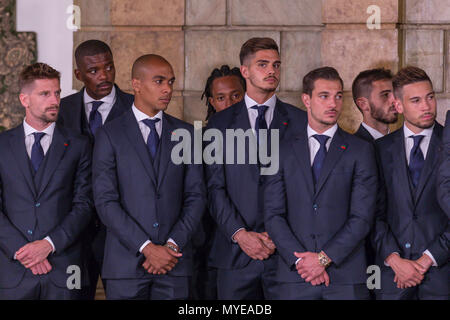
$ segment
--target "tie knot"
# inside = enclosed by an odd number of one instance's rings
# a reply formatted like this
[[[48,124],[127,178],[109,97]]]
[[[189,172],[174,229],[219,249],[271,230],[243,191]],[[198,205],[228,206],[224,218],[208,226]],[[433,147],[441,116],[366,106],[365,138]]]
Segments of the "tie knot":
[[[325,147],[326,142],[327,142],[330,137],[326,135],[320,135],[316,134],[312,136],[319,142],[322,147]]]
[[[263,115],[265,115],[265,113],[268,109],[269,107],[265,105],[259,105],[261,106],[256,105],[251,107],[252,109],[256,109],[258,111],[258,115],[259,117]]]
[[[95,111],[93,112],[97,111],[97,110],[100,106],[101,105],[105,102],[102,101],[93,101],[92,104],[92,111]]]
[[[44,132],[34,132],[33,134],[35,139],[35,143],[39,143],[41,139],[45,134]]]
[[[156,130],[155,124],[161,120],[158,118],[154,118],[156,119],[145,119],[141,121],[146,125],[152,130]]]
[[[424,137],[424,135],[411,135],[413,136],[409,136],[414,140],[414,144],[413,148],[417,148],[420,144],[422,140]]]

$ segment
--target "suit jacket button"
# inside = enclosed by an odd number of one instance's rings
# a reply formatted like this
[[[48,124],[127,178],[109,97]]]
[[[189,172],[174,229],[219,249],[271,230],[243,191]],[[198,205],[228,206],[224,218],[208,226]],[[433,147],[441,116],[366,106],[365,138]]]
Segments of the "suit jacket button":
[[[156,228],[160,225],[156,222],[156,223],[153,224],[153,227]]]
[[[33,231],[31,230],[27,230],[27,233],[31,235],[33,234]]]
[[[316,212],[318,208],[318,205],[317,204],[313,204],[313,208]]]
[[[40,207],[40,203],[36,203],[35,206],[36,207]]]
[[[405,246],[405,248],[409,249],[411,246],[411,244],[410,243],[406,243]]]

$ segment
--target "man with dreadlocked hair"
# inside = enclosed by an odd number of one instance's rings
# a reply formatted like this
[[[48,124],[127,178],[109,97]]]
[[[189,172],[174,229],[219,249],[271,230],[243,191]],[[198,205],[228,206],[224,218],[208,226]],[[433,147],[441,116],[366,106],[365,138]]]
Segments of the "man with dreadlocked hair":
[[[235,67],[231,69],[228,65],[223,65],[219,68],[215,68],[207,80],[204,91],[201,98],[202,100],[206,96],[206,104],[208,107],[206,121],[215,113],[225,109],[234,104],[241,101],[243,99],[246,87],[245,80],[242,76],[239,68]]]

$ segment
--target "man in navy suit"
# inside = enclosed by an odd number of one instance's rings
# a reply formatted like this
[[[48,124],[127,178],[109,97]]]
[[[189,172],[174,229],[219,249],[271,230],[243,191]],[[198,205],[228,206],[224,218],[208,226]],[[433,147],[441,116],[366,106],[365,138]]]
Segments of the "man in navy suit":
[[[97,133],[93,161],[93,184],[95,205],[98,213],[107,230],[104,262],[101,274],[106,281],[106,299],[186,299],[188,295],[188,278],[192,273],[192,248],[190,239],[200,220],[206,203],[206,193],[203,178],[203,168],[201,164],[183,163],[175,165],[171,155],[173,147],[177,144],[170,138],[177,135],[176,129],[185,129],[193,136],[193,127],[163,112],[171,100],[175,78],[171,65],[163,57],[149,54],[138,58],[132,66],[132,84],[135,95],[135,101],[131,110],[102,127]]]
[[[218,299],[274,299],[277,295],[274,281],[276,258],[274,243],[268,235],[264,224],[262,208],[262,190],[263,180],[258,163],[252,164],[248,160],[243,164],[237,163],[236,158],[243,156],[234,148],[234,163],[212,164],[206,167],[208,194],[208,208],[217,225],[212,246],[210,264],[218,270],[217,277]],[[276,42],[269,38],[252,38],[243,44],[240,52],[241,72],[246,81],[246,93],[243,100],[212,116],[208,123],[208,128],[218,129],[225,138],[227,129],[250,131],[250,135],[256,135],[256,142],[263,129],[279,129],[279,138],[283,139],[296,129],[306,125],[306,115],[304,111],[281,101],[276,97],[275,92],[279,82],[281,62]],[[250,149],[245,149],[245,159],[250,159]],[[230,150],[225,149],[223,153],[224,163]],[[224,145],[230,142],[225,139]]]
[[[446,118],[444,131],[443,136],[443,149],[444,147],[440,168],[438,174],[438,196],[439,202],[442,208],[450,219],[450,110],[448,110],[446,114]]]
[[[379,159],[382,191],[379,195],[383,198],[378,203],[374,236],[374,242],[376,246],[378,264],[381,268],[381,289],[376,297],[380,299],[449,299],[450,270],[449,263],[449,230],[448,217],[438,204],[436,185],[438,166],[442,152],[442,126],[435,122],[436,112],[436,100],[431,81],[427,74],[421,69],[410,66],[400,70],[393,79],[393,84],[397,111],[405,116],[403,128],[375,142]]]
[[[0,134],[0,147],[2,154],[0,161],[0,299],[75,299],[79,297],[80,286],[87,285],[86,270],[82,268],[82,259],[83,253],[80,235],[90,220],[93,208],[91,196],[91,151],[88,139],[55,124],[58,114],[60,98],[60,73],[44,63],[36,63],[25,68],[19,76],[20,102],[24,106],[26,115],[22,125]],[[69,278],[74,269],[73,283]]]
[[[77,67],[74,71],[76,78],[84,84],[83,89],[76,93],[61,99],[61,107],[58,118],[58,123],[88,137],[94,144],[94,134],[99,127],[118,117],[131,108],[134,96],[124,92],[115,84],[115,70],[112,52],[107,44],[98,40],[89,40],[80,44],[75,51],[75,59]],[[94,300],[98,279],[102,265],[106,233],[105,226],[100,223],[96,213],[93,217],[83,236],[87,248],[86,263],[89,269],[90,285],[82,290],[83,299]]]
[[[377,171],[373,145],[348,133],[339,128],[337,121],[342,109],[343,83],[337,71],[329,66],[310,71],[304,78],[302,100],[307,109],[308,119],[308,126],[291,139],[283,142],[280,147],[280,169],[277,174],[267,177],[264,194],[264,210],[265,222],[269,235],[273,240],[281,257],[278,261],[277,272],[279,299],[369,299],[369,294],[366,284],[366,265],[365,239],[371,228],[375,211],[377,183]]]
[[[389,125],[396,122],[398,118],[398,114],[395,108],[394,101],[395,102],[392,85],[392,75],[390,70],[382,69],[373,69],[363,71],[357,76],[353,82],[352,87],[353,99],[356,105],[363,115],[363,121],[358,129],[355,133],[356,136],[371,142],[389,133]]]

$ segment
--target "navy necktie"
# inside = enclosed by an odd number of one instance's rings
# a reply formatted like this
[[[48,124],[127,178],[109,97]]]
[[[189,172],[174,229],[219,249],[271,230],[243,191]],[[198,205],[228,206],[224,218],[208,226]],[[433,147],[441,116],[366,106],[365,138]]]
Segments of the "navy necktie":
[[[314,183],[316,184],[319,179],[321,170],[323,166],[326,156],[327,153],[326,144],[327,141],[330,137],[326,135],[317,135],[317,134],[312,136],[320,143],[320,147],[314,159],[312,167],[313,173]]]
[[[31,150],[31,161],[34,171],[37,172],[44,158],[44,152],[42,147],[40,143],[41,138],[46,134],[42,132],[34,132],[33,134],[35,139]]]
[[[416,188],[419,182],[421,172],[424,165],[424,156],[422,151],[420,147],[421,140],[425,137],[422,135],[417,135],[413,136],[409,136],[414,140],[414,144],[412,148],[410,153],[409,170],[410,175],[414,188]]]
[[[145,119],[141,121],[150,128],[150,132],[147,139],[147,146],[153,162],[156,155],[157,150],[159,143],[159,136],[156,130],[156,128],[155,124],[159,121],[160,121],[159,117],[154,119]]]
[[[269,107],[264,105],[258,106],[256,105],[251,107],[252,109],[256,109],[258,111],[258,115],[255,122],[255,128],[257,140],[258,146],[259,144],[259,130],[262,129],[268,129],[267,123],[265,119],[265,114]]]
[[[97,130],[97,129],[101,127],[102,125],[102,117],[98,109],[104,102],[102,101],[93,101],[92,104],[92,109],[89,116],[89,122],[90,130],[94,136]]]

